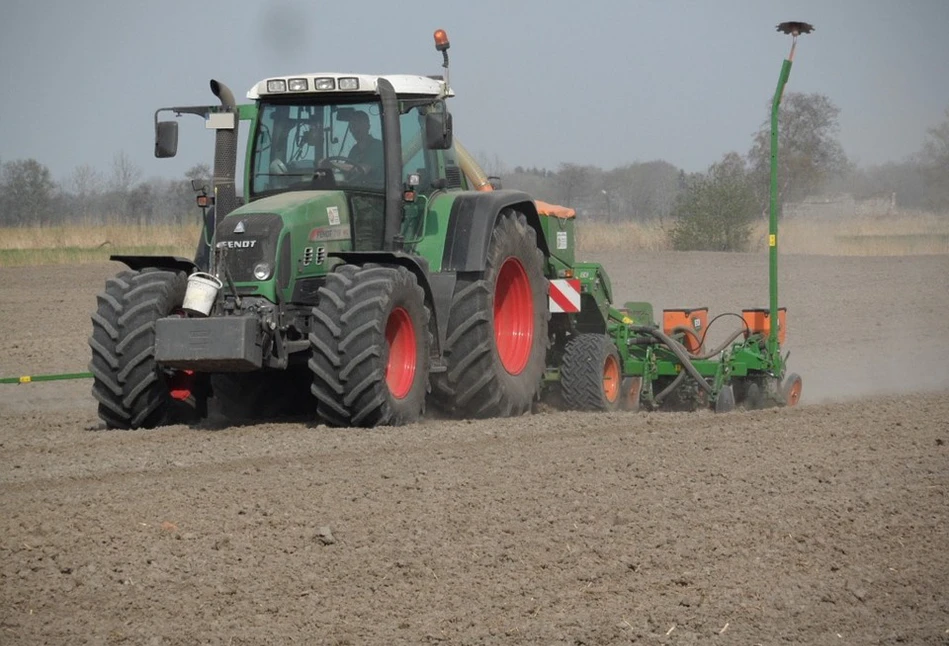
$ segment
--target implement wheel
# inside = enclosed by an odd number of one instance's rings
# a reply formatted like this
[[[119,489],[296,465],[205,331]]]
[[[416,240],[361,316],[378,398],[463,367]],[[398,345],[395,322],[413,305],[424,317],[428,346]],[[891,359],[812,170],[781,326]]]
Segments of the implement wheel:
[[[92,394],[99,403],[98,414],[108,428],[117,429],[151,428],[168,424],[196,422],[206,413],[206,387],[203,380],[191,372],[161,368],[154,360],[155,322],[180,310],[186,288],[186,278],[183,273],[147,268],[140,271],[124,271],[106,282],[105,290],[97,296],[98,306],[92,317],[93,334],[88,340],[93,356],[88,368],[94,377]]]
[[[714,403],[714,411],[717,413],[724,413],[733,411],[735,409],[736,403],[733,386],[729,384],[722,387],[718,394]]]
[[[619,354],[612,340],[608,336],[597,334],[580,334],[566,344],[561,371],[561,383],[562,395],[569,408],[580,410],[607,411],[617,410],[622,402],[622,383]]]
[[[459,417],[489,418],[520,415],[529,411],[538,391],[546,360],[549,314],[543,253],[537,248],[536,235],[522,214],[509,209],[502,212],[492,233],[484,272],[474,276],[459,276],[453,298],[448,325],[448,371],[437,376],[435,392],[439,407]]]
[[[640,411],[640,402],[642,386],[642,377],[637,376],[623,377],[621,388],[621,408],[626,411],[635,412]]]
[[[799,403],[802,392],[802,379],[797,373],[791,373],[786,377],[779,390],[779,395],[781,404],[787,406],[794,406]]]
[[[327,276],[326,284],[320,289],[320,303],[313,311],[313,321],[310,336],[311,358],[308,364],[313,376],[311,391],[318,401],[318,414],[325,423],[335,426],[353,426],[402,425],[417,421],[423,413],[428,384],[430,357],[429,312],[424,302],[424,293],[413,274],[405,268],[368,265],[361,267],[346,265]]]

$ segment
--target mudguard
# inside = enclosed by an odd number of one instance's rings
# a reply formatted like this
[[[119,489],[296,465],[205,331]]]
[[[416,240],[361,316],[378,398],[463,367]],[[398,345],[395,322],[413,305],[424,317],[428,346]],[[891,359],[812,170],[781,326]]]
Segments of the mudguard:
[[[511,208],[524,214],[528,223],[536,232],[538,246],[547,258],[550,253],[540,222],[535,203],[527,193],[513,190],[471,191],[459,193],[453,202],[446,234],[446,242],[442,263],[442,271],[467,272],[484,271],[485,260],[492,233],[499,214],[504,208]]]
[[[113,261],[120,262],[124,264],[134,271],[139,271],[145,268],[156,268],[182,272],[189,275],[198,268],[192,260],[180,257],[162,256],[110,255],[109,259]]]

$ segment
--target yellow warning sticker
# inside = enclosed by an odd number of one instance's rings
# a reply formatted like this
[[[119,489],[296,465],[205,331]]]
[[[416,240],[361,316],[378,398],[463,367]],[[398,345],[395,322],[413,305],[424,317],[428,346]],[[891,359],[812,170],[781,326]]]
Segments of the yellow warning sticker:
[[[769,237],[769,246],[771,247],[775,247],[776,245],[776,235],[774,234],[770,234]]]
[[[633,321],[631,318],[627,317],[624,316],[624,318],[622,320],[623,323],[628,325],[633,323]]]
[[[30,383],[32,380],[31,376],[21,376],[19,379],[19,383]]]

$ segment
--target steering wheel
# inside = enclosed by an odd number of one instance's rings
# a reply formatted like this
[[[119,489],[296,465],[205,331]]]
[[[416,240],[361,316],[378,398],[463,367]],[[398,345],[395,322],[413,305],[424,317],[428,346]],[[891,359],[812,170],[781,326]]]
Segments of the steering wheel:
[[[348,176],[352,176],[365,173],[365,171],[361,165],[355,164],[347,157],[337,155],[323,158],[320,162],[321,164],[326,163],[332,168],[341,172]],[[345,164],[349,166],[348,170],[340,165]]]

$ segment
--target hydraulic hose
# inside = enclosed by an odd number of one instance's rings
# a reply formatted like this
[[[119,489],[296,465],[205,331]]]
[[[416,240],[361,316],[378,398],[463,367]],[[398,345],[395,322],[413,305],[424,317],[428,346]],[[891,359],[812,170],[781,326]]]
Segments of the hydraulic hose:
[[[729,338],[714,349],[701,355],[690,353],[693,358],[702,360],[711,358],[717,355],[726,349],[736,339],[744,333],[744,330],[739,330],[732,334]],[[684,333],[689,335],[696,339],[697,344],[701,345],[702,340],[698,337],[692,329],[684,326],[677,326],[670,331],[674,333]]]
[[[702,355],[695,356],[696,359],[709,359],[719,354],[729,347],[734,341],[736,339],[743,334],[743,330],[739,330],[731,335],[727,340],[712,350]]]
[[[662,401],[678,387],[687,375],[685,371],[679,373],[671,383],[659,393],[654,398],[656,404],[661,404]]]
[[[682,344],[657,329],[646,326],[632,326],[632,331],[638,333],[651,335],[668,347],[673,353],[682,365],[684,370],[703,388],[707,394],[712,395],[712,386],[708,384],[691,362],[692,358]]]

